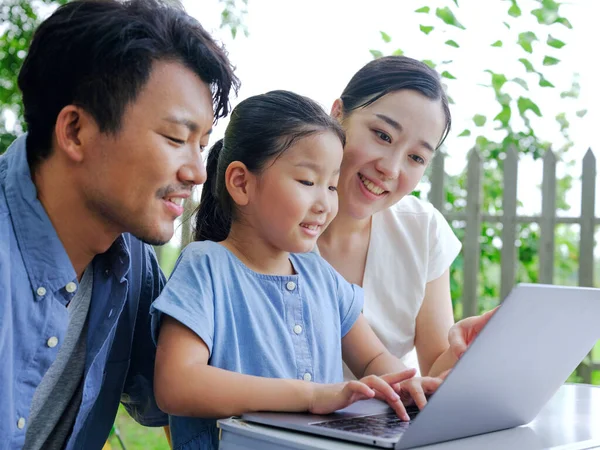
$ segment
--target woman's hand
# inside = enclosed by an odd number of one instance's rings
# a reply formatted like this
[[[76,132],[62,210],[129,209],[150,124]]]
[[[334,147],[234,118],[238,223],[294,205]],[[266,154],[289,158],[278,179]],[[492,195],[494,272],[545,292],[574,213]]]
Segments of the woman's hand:
[[[316,414],[328,414],[340,409],[347,407],[357,401],[376,397],[379,399],[387,402],[400,418],[407,421],[410,420],[400,396],[392,386],[400,384],[414,377],[416,371],[413,369],[408,369],[397,373],[385,375],[380,377],[373,375],[368,376],[358,380],[334,384],[313,384],[313,390],[312,399],[310,403],[309,412]]]
[[[497,309],[497,307],[479,316],[468,317],[454,324],[449,331],[448,336],[448,340],[450,345],[450,349],[456,358],[460,358],[490,319]]]

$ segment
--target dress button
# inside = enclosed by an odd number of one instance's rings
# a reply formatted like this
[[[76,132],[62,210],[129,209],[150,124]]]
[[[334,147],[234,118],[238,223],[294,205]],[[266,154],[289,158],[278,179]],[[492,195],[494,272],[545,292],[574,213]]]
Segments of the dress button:
[[[287,282],[286,287],[288,291],[292,291],[296,288],[296,284],[292,281],[288,281],[290,282]]]
[[[303,376],[303,380],[309,382],[312,380],[312,377],[310,373],[306,372]]]
[[[36,292],[37,292],[37,295],[41,297],[45,296],[47,292],[45,288],[43,287],[39,287]]]
[[[58,338],[54,336],[51,336],[47,341],[47,346],[50,348],[55,348],[58,343]]]
[[[298,325],[295,325],[293,329],[294,333],[298,335],[302,333],[302,326]]]
[[[73,282],[69,282],[65,287],[65,288],[68,293],[74,293],[77,289],[77,285]]]
[[[22,417],[18,419],[17,424],[18,429],[23,429],[25,426],[26,422],[25,418]]]

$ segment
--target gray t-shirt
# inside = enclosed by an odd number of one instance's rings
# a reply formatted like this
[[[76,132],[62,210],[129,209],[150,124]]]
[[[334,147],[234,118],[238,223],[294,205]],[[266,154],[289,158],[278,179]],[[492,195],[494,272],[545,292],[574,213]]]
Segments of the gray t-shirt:
[[[65,337],[54,361],[44,376],[33,397],[29,417],[29,424],[26,435],[24,450],[58,450],[64,447],[74,425],[81,401],[83,389],[83,378],[85,366],[87,330],[87,318],[91,297],[93,282],[93,268],[91,264],[85,271],[74,296],[67,307],[69,315],[69,323]]]

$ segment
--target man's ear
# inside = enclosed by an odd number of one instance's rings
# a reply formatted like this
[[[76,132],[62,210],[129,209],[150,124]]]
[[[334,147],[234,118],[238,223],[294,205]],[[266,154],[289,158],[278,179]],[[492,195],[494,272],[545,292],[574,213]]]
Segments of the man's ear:
[[[235,161],[230,163],[225,172],[225,184],[226,188],[234,202],[239,206],[245,206],[249,203],[252,186],[255,180],[255,176],[247,168],[245,164],[239,161]]]
[[[71,161],[77,163],[83,161],[84,157],[84,146],[91,138],[92,133],[96,133],[98,130],[97,124],[90,114],[85,111],[80,107],[73,105],[67,105],[58,114],[55,126],[55,141],[58,151],[60,151]]]
[[[334,102],[332,106],[330,115],[334,118],[338,120],[340,123],[343,119],[343,101],[339,98],[334,101]]]

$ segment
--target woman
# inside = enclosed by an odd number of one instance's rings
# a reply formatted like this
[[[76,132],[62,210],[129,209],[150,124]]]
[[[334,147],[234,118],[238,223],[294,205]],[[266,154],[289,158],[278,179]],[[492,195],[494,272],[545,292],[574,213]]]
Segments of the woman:
[[[365,289],[364,314],[373,329],[389,350],[410,366],[418,367],[423,375],[437,375],[454,365],[457,358],[489,318],[489,314],[459,322],[453,327],[453,314],[450,294],[449,267],[460,251],[460,243],[441,214],[429,204],[411,195],[450,129],[451,120],[448,102],[437,73],[426,65],[411,58],[390,56],[371,61],[356,73],[332,108],[331,114],[340,121],[347,135],[339,183],[339,213],[318,241],[318,250],[327,261],[350,282],[360,285]]]

